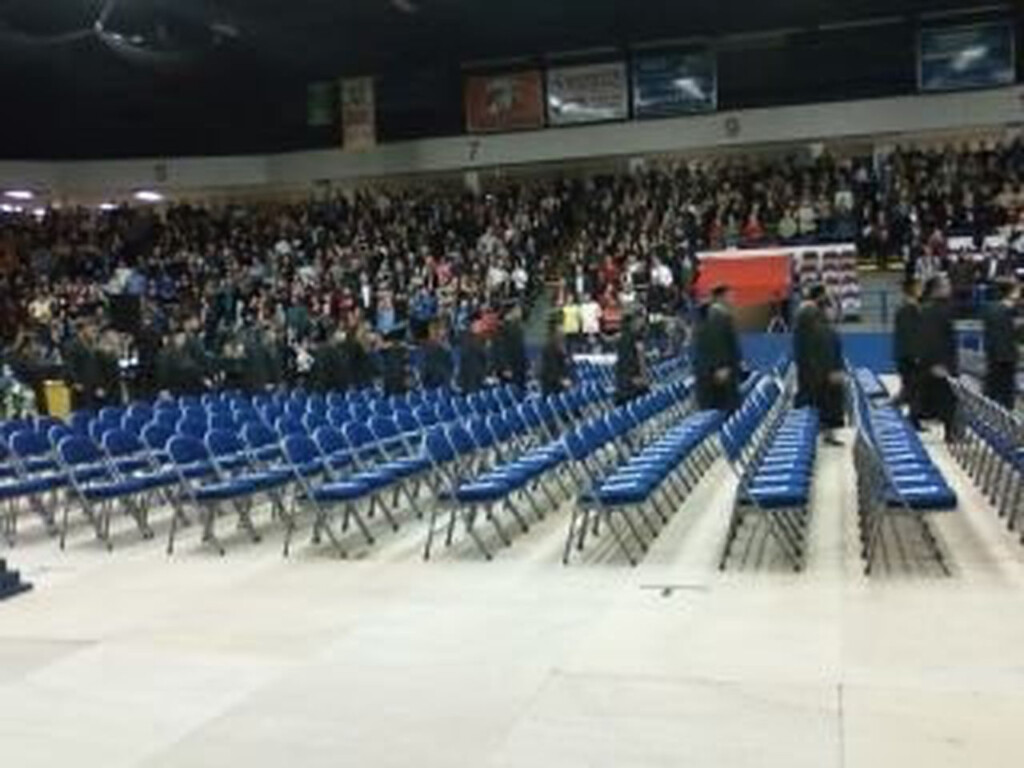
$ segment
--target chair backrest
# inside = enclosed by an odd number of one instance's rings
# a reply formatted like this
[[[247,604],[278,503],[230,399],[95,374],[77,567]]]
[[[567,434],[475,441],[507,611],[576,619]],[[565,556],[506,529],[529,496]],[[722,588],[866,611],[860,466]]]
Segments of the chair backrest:
[[[470,454],[476,451],[477,446],[472,436],[461,424],[453,423],[447,427],[447,435],[452,446],[457,453],[462,454]]]
[[[74,467],[89,464],[94,464],[102,460],[102,455],[93,441],[85,437],[71,434],[63,438],[56,449],[61,462],[70,467]]]
[[[427,453],[433,462],[437,464],[444,464],[453,461],[457,455],[455,450],[448,438],[444,427],[436,426],[427,430],[425,441]]]
[[[23,429],[10,436],[9,443],[12,451],[18,458],[34,458],[49,455],[52,449],[48,436],[33,429]]]
[[[493,432],[489,428],[484,418],[480,417],[474,417],[468,421],[468,429],[473,440],[479,448],[488,448],[492,446],[497,442],[496,437]]]
[[[92,414],[86,411],[74,411],[69,417],[68,423],[72,430],[79,434],[86,435],[93,417]]]
[[[412,412],[406,409],[396,409],[394,419],[400,431],[404,433],[408,433],[419,432],[421,429],[421,425],[414,416]]]
[[[178,466],[192,464],[209,460],[210,456],[202,441],[194,437],[185,435],[176,435],[168,441],[167,448],[172,461]]]
[[[504,415],[500,413],[493,413],[486,418],[487,426],[499,442],[506,442],[512,439],[516,432],[512,422]]]
[[[261,422],[248,422],[242,428],[242,438],[250,449],[256,450],[277,444],[279,439],[276,433],[266,425]]]
[[[174,435],[173,430],[158,423],[153,423],[143,429],[142,434],[143,443],[151,450],[161,451],[166,449],[170,440]]]
[[[276,423],[277,430],[282,437],[284,436],[298,434],[307,434],[306,428],[301,419],[286,415],[279,417]]]
[[[236,433],[226,430],[213,429],[205,436],[205,442],[207,449],[213,457],[218,458],[235,455],[245,452],[245,445]]]
[[[237,429],[237,423],[235,417],[231,414],[227,412],[215,412],[210,416],[209,423],[210,429],[215,430],[225,430],[232,431]]]
[[[377,441],[390,440],[401,437],[401,432],[395,420],[392,418],[384,416],[373,416],[369,423],[369,428],[372,434]]]
[[[305,465],[318,460],[320,453],[314,440],[304,434],[293,434],[285,437],[282,444],[285,457],[290,464],[298,466]]]
[[[322,453],[329,456],[342,452],[348,451],[350,447],[343,433],[335,428],[329,426],[325,426],[317,429],[312,437]]]
[[[199,420],[183,417],[176,427],[176,431],[180,434],[203,440],[209,430],[208,424],[206,420]]]
[[[429,405],[423,404],[415,408],[414,415],[419,425],[424,428],[433,427],[439,423],[439,418],[436,409]]]
[[[371,448],[375,445],[376,441],[373,434],[366,423],[353,421],[346,425],[343,431],[346,439],[352,448],[366,454],[364,449]]]
[[[46,431],[47,438],[51,446],[56,447],[66,438],[76,434],[70,427],[58,424],[50,426]]]
[[[564,445],[571,459],[575,461],[581,461],[587,458],[590,453],[588,442],[578,430],[569,430],[564,436]]]
[[[107,454],[113,457],[122,457],[129,456],[143,452],[146,448],[137,434],[125,429],[115,429],[105,433],[102,445]]]

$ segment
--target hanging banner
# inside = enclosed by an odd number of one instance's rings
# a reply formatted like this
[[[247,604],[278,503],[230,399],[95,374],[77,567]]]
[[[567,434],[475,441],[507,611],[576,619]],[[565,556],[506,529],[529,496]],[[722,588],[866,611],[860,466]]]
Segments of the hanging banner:
[[[598,64],[554,68],[547,71],[547,112],[549,125],[565,125],[628,119],[628,93],[627,70],[624,62],[609,62]]]
[[[674,116],[715,111],[717,107],[717,64],[714,52],[703,50],[692,52],[679,52],[645,55],[637,58],[633,63],[633,94],[634,116],[640,118]]]
[[[465,107],[468,132],[473,133],[538,129],[544,126],[543,85],[540,71],[531,70],[490,76],[474,76],[467,78],[465,86]]]
[[[918,68],[919,88],[923,91],[943,91],[976,88],[994,87],[1011,84],[1015,81],[1015,29],[1009,21],[961,26],[925,28],[920,31]]]
[[[341,94],[343,136],[343,149],[354,151],[369,149],[376,145],[376,126],[374,82],[372,77],[342,79]]]

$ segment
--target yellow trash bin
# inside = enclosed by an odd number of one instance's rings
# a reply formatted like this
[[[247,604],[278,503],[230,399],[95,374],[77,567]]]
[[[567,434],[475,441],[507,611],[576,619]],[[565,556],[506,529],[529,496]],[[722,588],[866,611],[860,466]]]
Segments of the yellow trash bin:
[[[64,380],[45,380],[43,384],[44,408],[48,415],[65,419],[71,414],[71,391]]]

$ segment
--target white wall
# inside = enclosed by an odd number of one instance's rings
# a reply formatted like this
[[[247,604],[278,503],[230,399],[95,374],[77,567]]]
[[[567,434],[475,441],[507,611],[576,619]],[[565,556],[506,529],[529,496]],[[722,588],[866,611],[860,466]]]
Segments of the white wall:
[[[78,199],[124,196],[134,189],[155,187],[182,194],[263,186],[298,187],[320,179],[343,180],[403,174],[448,172],[466,169],[602,157],[670,152],[773,143],[999,127],[1024,123],[1024,86],[953,94],[916,96],[717,113],[713,115],[557,129],[511,134],[422,140],[386,145],[361,153],[326,150],[262,156],[41,163],[0,163],[0,182],[5,186],[43,186],[59,197]],[[736,118],[740,129],[734,137],[726,133],[726,122]]]

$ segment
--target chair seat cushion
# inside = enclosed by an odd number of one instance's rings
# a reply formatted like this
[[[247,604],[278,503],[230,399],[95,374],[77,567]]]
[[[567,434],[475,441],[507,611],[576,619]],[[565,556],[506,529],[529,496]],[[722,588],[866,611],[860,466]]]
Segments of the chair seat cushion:
[[[890,496],[888,501],[890,506],[902,506],[901,501],[914,510],[951,510],[957,508],[957,498],[954,492],[947,486],[943,484],[933,484],[903,487],[899,488],[897,493]]]
[[[11,482],[0,482],[0,500],[6,500],[19,498],[58,489],[66,485],[66,479],[60,475],[39,475]]]
[[[464,484],[457,489],[455,493],[456,499],[462,502],[482,502],[498,500],[506,496],[514,487],[512,483],[504,482],[496,478],[488,478]]]
[[[325,484],[313,489],[311,494],[313,499],[322,502],[352,501],[365,496],[373,489],[365,483],[354,481],[340,481]]]
[[[141,479],[127,479],[122,481],[110,482],[98,482],[86,485],[81,488],[83,496],[87,499],[95,501],[109,500],[139,494],[149,489]]]
[[[759,486],[755,485],[748,488],[744,498],[749,501],[751,499],[760,506],[766,508],[783,508],[804,506],[807,502],[807,489],[797,485],[769,485]]]
[[[257,486],[251,482],[241,479],[233,479],[227,481],[210,483],[197,487],[194,492],[197,500],[202,501],[220,501],[244,497],[252,494],[258,490]]]

